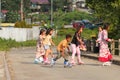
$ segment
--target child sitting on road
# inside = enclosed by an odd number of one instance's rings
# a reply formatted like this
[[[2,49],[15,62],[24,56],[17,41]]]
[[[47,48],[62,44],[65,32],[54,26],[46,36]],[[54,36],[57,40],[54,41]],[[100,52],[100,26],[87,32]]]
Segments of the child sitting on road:
[[[69,34],[67,34],[66,37],[67,38],[63,40],[58,44],[57,49],[58,54],[51,62],[51,66],[55,65],[55,61],[62,57],[64,58],[64,67],[70,66],[70,63],[68,63],[68,59],[70,50],[69,47],[69,43],[71,40],[72,36]]]

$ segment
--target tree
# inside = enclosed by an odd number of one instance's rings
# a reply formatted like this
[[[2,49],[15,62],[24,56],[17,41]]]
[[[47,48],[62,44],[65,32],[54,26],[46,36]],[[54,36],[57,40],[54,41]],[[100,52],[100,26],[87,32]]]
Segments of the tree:
[[[63,1],[59,0],[53,0],[54,5],[53,3],[53,9],[56,10],[61,9],[61,10],[65,7],[63,6],[68,6],[70,4],[69,1],[70,0],[61,0]],[[51,2],[51,0],[48,1]]]
[[[116,38],[116,39],[120,37],[119,33],[117,32],[120,32],[119,26],[120,28],[119,24],[120,26],[120,13],[119,15],[120,11],[120,0],[86,0],[87,5],[93,10],[94,10],[94,14],[98,19],[102,19],[103,22],[108,22],[112,24],[111,38],[112,37]],[[117,36],[119,37],[116,37]]]
[[[20,10],[21,0],[1,0],[2,2],[1,1],[2,5],[1,6],[2,10],[8,10],[9,12],[12,11],[16,12],[20,12]],[[25,16],[29,11],[30,13],[30,7],[29,9],[30,5],[30,0],[24,0],[24,12]]]
[[[6,22],[14,23],[19,20],[19,16],[18,12],[10,11],[12,12],[8,12],[6,15]]]

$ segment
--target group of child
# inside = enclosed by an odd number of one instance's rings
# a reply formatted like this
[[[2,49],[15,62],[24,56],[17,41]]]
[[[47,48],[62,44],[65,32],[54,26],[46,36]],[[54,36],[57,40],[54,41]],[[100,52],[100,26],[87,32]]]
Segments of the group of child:
[[[55,46],[55,45],[52,39],[52,35],[54,31],[52,28],[46,29],[48,30],[42,29],[40,31],[39,37],[37,41],[36,52],[36,56],[34,62],[34,63],[38,63],[51,64],[49,65],[54,66],[56,61],[60,58],[63,57],[64,59],[64,67],[73,67],[71,66],[76,65],[76,62],[75,57],[77,53],[77,64],[84,64],[84,63],[81,59],[81,51],[79,50],[86,50],[85,44],[84,43],[81,37],[81,33],[82,33],[84,26],[80,24],[79,26],[78,24],[76,28],[75,26],[76,31],[74,35],[72,36],[71,34],[67,34],[65,39],[60,42],[57,47],[57,56],[54,56],[53,53],[52,49],[52,45]],[[99,27],[99,31],[98,38],[96,41],[97,42],[100,44],[99,57],[99,61],[103,62],[103,65],[111,65],[110,59],[111,61],[112,57],[112,56],[109,50],[108,46],[108,42],[112,42],[112,40],[108,38],[108,33],[109,25],[107,24],[105,24],[103,28],[101,27]],[[70,60],[69,62],[70,45],[72,50],[72,55]],[[49,56],[51,56],[51,60],[49,60]]]
[[[64,59],[64,67],[70,67],[74,65],[76,65],[75,55],[77,54],[77,62],[80,66],[80,64],[84,64],[84,63],[81,59],[81,54],[80,49],[86,50],[85,45],[84,47],[84,42],[82,41],[81,34],[83,30],[83,26],[81,25],[80,25],[74,29],[76,29],[76,31],[73,37],[72,36],[71,34],[67,34],[65,39],[60,42],[57,47],[57,56],[55,56],[51,53],[53,53],[51,48],[52,45],[55,46],[54,42],[52,40],[52,35],[54,30],[50,28],[51,29],[44,30],[46,29],[41,29],[40,32],[39,37],[37,41],[37,49],[36,56],[34,62],[34,63],[38,63],[51,64],[49,65],[54,66],[56,61],[60,58],[63,57]],[[72,55],[70,61],[69,60],[70,47],[68,46],[71,46],[72,50]],[[51,56],[51,60],[49,60],[49,55]]]

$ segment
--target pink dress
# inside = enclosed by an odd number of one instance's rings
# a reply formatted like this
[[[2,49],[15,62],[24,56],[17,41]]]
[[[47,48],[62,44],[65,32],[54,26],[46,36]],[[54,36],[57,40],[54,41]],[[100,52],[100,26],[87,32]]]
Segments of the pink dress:
[[[108,38],[108,34],[106,30],[104,30],[98,35],[100,35],[100,39],[99,37],[100,42],[100,46],[99,57],[99,61],[104,62],[110,61],[112,58],[112,56],[110,52],[108,46],[108,42],[111,40]]]

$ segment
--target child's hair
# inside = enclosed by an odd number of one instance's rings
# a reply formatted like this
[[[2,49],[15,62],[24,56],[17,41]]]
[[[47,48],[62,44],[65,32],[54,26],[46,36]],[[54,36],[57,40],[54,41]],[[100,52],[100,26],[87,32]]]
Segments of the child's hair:
[[[99,26],[97,27],[100,28],[103,30],[103,27],[101,25]]]
[[[44,29],[41,29],[39,35],[40,35],[47,30]]]
[[[109,23],[105,23],[103,29],[108,29],[109,25],[111,25]]]
[[[66,37],[66,39],[69,38],[73,37],[69,34],[67,34]]]
[[[54,29],[50,28],[48,29],[47,30],[46,35],[50,35],[48,34],[52,35],[49,33]]]
[[[84,26],[81,22],[76,29],[78,31],[82,28],[84,28]]]

